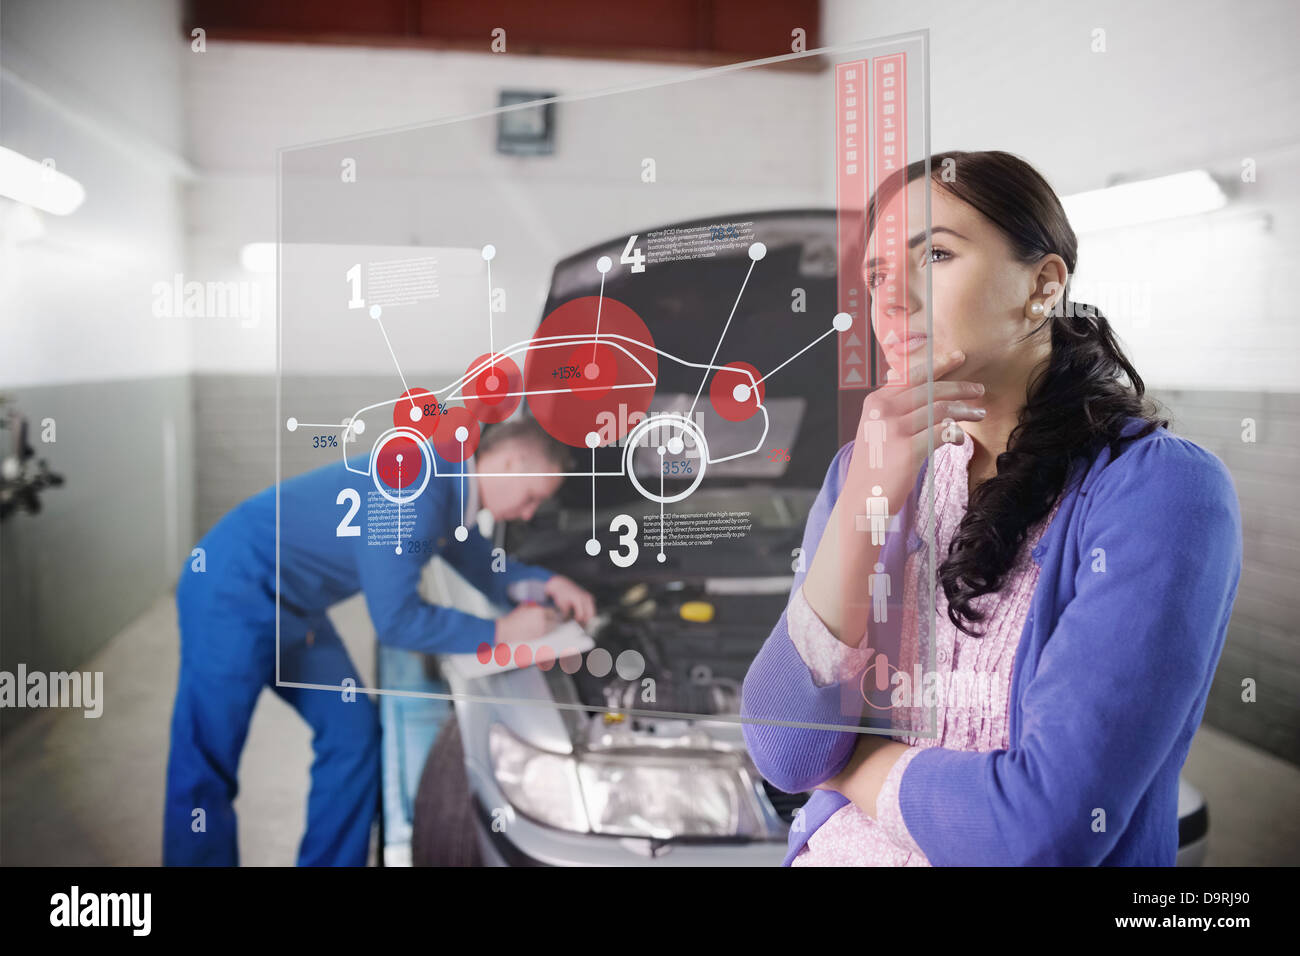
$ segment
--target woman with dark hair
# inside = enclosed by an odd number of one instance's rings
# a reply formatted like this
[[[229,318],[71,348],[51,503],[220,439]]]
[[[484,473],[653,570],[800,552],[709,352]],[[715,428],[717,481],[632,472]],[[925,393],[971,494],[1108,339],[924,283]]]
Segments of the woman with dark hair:
[[[1177,848],[1177,782],[1219,658],[1241,570],[1241,526],[1235,491],[1223,463],[1206,450],[1167,431],[1101,312],[1068,299],[1078,245],[1058,198],[1032,166],[1004,152],[950,152],[931,157],[931,182],[918,162],[883,182],[867,211],[869,250],[880,222],[905,201],[908,221],[922,223],[929,184],[932,226],[895,259],[907,271],[904,294],[878,303],[872,314],[904,327],[902,337],[878,327],[894,380],[866,397],[856,438],[839,450],[808,520],[791,601],[746,676],[742,708],[750,751],[763,776],[785,792],[816,791],[792,825],[787,865],[1173,865]],[[834,728],[861,728],[864,705],[889,711],[897,738]],[[873,296],[887,283],[904,287],[887,258],[868,260],[864,280]],[[883,533],[864,533],[864,502],[881,500],[898,521]],[[923,546],[932,541],[942,564],[928,572]],[[928,660],[924,694],[908,680]]]

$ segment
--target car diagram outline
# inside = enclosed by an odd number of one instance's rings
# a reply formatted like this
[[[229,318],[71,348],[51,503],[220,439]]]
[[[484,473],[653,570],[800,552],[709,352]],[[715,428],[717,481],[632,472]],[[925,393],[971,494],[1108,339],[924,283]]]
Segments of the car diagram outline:
[[[605,344],[628,356],[647,376],[648,381],[611,384],[608,390],[656,387],[660,379],[622,342],[629,342],[687,368],[701,369],[709,376],[724,371],[749,379],[736,387],[746,389],[745,401],[754,398],[754,414],[762,414],[763,430],[752,447],[716,459],[709,457],[707,441],[701,428],[684,417],[668,412],[650,413],[618,439],[625,446],[618,471],[577,470],[529,473],[557,477],[629,477],[644,497],[659,500],[636,482],[630,461],[631,453],[639,445],[632,440],[666,428],[694,434],[701,464],[691,490],[698,486],[708,466],[754,454],[762,448],[770,429],[770,419],[759,385],[766,376],[756,377],[748,368],[691,361],[638,339],[616,333],[576,333],[521,340],[483,360],[448,385],[416,395],[407,394],[362,407],[339,428],[344,467],[351,473],[368,475],[385,498],[396,501],[382,485],[377,467],[378,455],[385,443],[400,435],[417,442],[426,461],[426,475],[417,492],[400,500],[407,505],[417,498],[430,478],[462,479],[465,470],[439,471],[435,439],[410,425],[395,426],[384,431],[372,444],[365,472],[352,466],[346,450],[348,435],[364,433],[365,413],[409,401],[415,409],[421,398],[432,398],[439,403],[479,398],[477,393],[466,394],[469,384],[502,357],[514,361],[515,356],[542,349]],[[537,391],[523,386],[519,390],[502,393],[498,398],[527,398],[533,395],[574,393],[582,389],[573,387]],[[667,440],[672,454],[680,454],[685,449],[672,446],[675,438]],[[491,473],[478,473],[478,477],[493,477]],[[689,492],[670,500],[682,500]]]

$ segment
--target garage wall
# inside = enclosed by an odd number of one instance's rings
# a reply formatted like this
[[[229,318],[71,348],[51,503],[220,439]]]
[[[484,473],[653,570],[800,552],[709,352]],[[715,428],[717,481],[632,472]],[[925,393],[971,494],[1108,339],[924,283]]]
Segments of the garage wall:
[[[37,215],[45,234],[20,241],[6,233],[0,267],[0,390],[32,423],[31,444],[67,484],[44,492],[40,514],[15,513],[0,526],[0,670],[58,671],[77,667],[172,585],[193,534],[193,473],[190,330],[183,319],[154,313],[154,285],[180,271],[183,252],[181,185],[189,169],[180,154],[183,137],[178,3],[137,0],[108,4],[86,0],[9,0],[0,6],[0,144],[39,161],[48,158],[87,189],[85,203],[70,216]],[[5,709],[3,729],[7,732],[33,712]],[[0,224],[7,220],[15,204],[0,198]],[[54,421],[53,442],[41,441],[45,419]]]
[[[41,417],[55,420],[57,441],[47,445],[32,437],[35,450],[66,483],[42,492],[39,514],[14,513],[0,527],[0,669],[13,674],[21,661],[30,672],[76,669],[174,584],[193,540],[194,486],[193,386],[188,374],[63,385],[24,387],[7,391],[18,406],[37,418],[28,426],[38,430]],[[34,712],[7,708],[3,711],[6,731]]]
[[[186,94],[191,111],[189,154],[203,174],[186,196],[191,267],[207,276],[260,282],[269,306],[275,279],[241,272],[237,258],[243,242],[276,239],[275,159],[277,149],[492,110],[502,88],[569,94],[675,79],[695,71],[686,67],[548,57],[212,42],[205,54],[187,59]],[[418,175],[434,177],[449,170],[467,181],[464,203],[493,203],[512,208],[529,255],[496,265],[509,270],[509,306],[497,333],[512,340],[531,334],[540,315],[554,262],[579,247],[647,224],[632,220],[627,197],[645,188],[634,171],[601,163],[608,131],[558,103],[555,154],[541,157],[498,156],[489,124],[475,124],[466,154],[430,158]],[[753,122],[733,124],[739,132],[731,147],[739,154],[764,156],[761,174],[736,182],[693,163],[663,169],[675,189],[663,189],[662,222],[743,208],[805,204],[829,184],[824,153],[806,148],[809,138],[829,135],[806,104],[823,79],[789,71],[766,71],[749,107]],[[201,322],[195,340],[195,367],[202,372],[273,372],[275,356],[274,324],[263,322]],[[711,116],[735,116],[735,99],[707,91],[684,118],[673,153],[690,156],[695,143],[714,151]],[[419,209],[409,244],[436,244],[447,223],[472,222],[473,210],[452,205]],[[474,334],[470,327],[446,329],[448,350],[461,355],[480,342],[457,338]],[[412,206],[419,206],[419,182],[411,182]],[[395,184],[410,171],[385,174]]]
[[[1298,764],[1300,759],[1300,642],[1294,629],[1300,604],[1296,596],[1296,581],[1300,579],[1300,518],[1295,507],[1295,476],[1300,473],[1300,395],[1291,392],[1154,390],[1152,394],[1173,412],[1171,429],[1212,451],[1228,466],[1238,493],[1243,527],[1243,572],[1220,664],[1207,703],[1204,721]],[[1244,679],[1257,683],[1255,703],[1242,702]]]

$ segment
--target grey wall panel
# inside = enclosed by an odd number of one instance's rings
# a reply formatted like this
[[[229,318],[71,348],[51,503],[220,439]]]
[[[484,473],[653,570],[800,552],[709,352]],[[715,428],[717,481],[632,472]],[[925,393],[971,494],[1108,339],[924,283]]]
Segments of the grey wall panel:
[[[4,391],[30,419],[32,447],[66,480],[64,486],[45,490],[40,514],[16,513],[0,524],[0,668],[13,673],[20,661],[31,671],[60,671],[78,668],[107,641],[174,584],[193,538],[195,459],[191,378],[179,377],[23,388]],[[55,419],[56,442],[41,443],[39,425],[43,418]],[[5,709],[3,727],[8,730],[32,712]],[[169,463],[164,447],[170,444],[175,452]]]
[[[1152,390],[1152,396],[1164,404],[1173,419],[1171,430],[1209,449],[1227,465],[1237,489],[1243,528],[1243,572],[1224,651],[1207,703],[1205,721],[1295,763],[1300,763],[1300,627],[1300,509],[1295,498],[1300,471],[1300,393],[1170,390]],[[1248,678],[1255,682],[1255,702],[1242,701],[1242,681]],[[1255,442],[1243,441],[1243,418],[1254,421]]]

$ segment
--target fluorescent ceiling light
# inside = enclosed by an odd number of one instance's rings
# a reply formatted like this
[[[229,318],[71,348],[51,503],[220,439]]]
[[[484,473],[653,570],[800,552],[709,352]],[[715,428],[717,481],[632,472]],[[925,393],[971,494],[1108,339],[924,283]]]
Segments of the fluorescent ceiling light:
[[[1148,180],[1118,184],[1111,187],[1063,197],[1062,202],[1071,224],[1076,232],[1090,232],[1208,212],[1225,206],[1227,198],[1222,189],[1206,170],[1201,169]]]
[[[240,257],[241,264],[246,271],[262,274],[274,274],[276,270],[276,244],[272,242],[255,242],[244,245],[241,250]]]
[[[79,182],[54,168],[35,161],[8,148],[0,147],[0,194],[21,203],[56,215],[67,215],[77,209],[85,199],[85,190]]]

